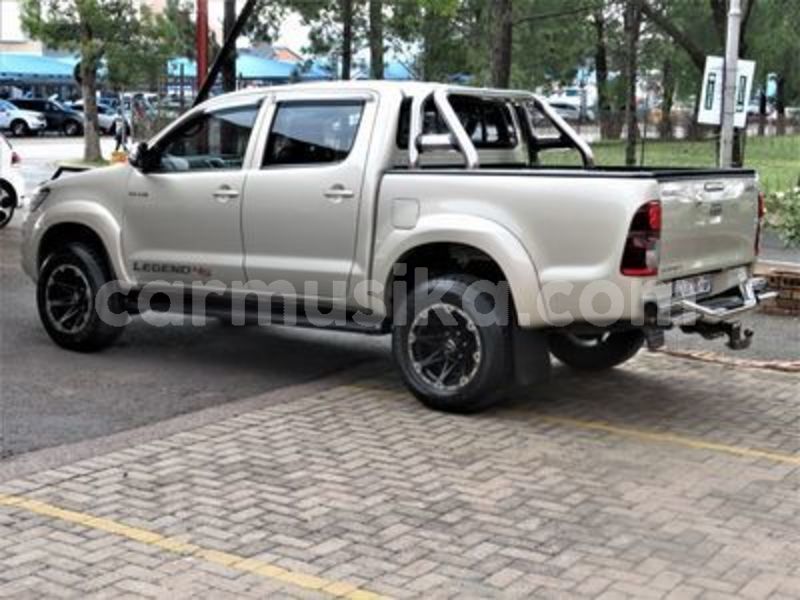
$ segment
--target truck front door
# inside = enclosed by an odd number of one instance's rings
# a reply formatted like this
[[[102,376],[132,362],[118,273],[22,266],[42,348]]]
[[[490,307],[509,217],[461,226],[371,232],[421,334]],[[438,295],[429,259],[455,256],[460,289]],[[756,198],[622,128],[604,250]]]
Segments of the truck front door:
[[[268,116],[269,134],[261,146],[261,168],[249,172],[242,211],[246,274],[251,283],[275,285],[285,297],[294,296],[338,303],[344,299],[354,258],[361,191],[376,102],[369,95],[305,99],[302,94],[278,93]]]
[[[144,173],[134,169],[131,175],[125,200],[125,221],[123,231],[123,247],[129,270],[139,282],[219,282],[223,288],[244,280],[240,208],[246,173],[244,168],[252,131],[260,105],[250,102],[244,105],[206,110],[193,115],[159,141],[156,146],[157,157],[155,168]]]

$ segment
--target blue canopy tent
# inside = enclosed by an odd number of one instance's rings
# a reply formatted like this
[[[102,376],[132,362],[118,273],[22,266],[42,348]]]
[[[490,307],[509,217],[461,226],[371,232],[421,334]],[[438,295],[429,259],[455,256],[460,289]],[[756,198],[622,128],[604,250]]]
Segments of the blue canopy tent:
[[[326,73],[312,65],[310,69],[305,69],[303,64],[275,60],[244,52],[240,52],[237,57],[236,64],[236,70],[237,78],[250,82],[256,82],[267,85],[284,84],[292,81],[314,79],[326,79],[330,77]],[[168,61],[168,74],[173,84],[181,75],[181,68],[186,81],[195,80],[197,67],[195,61],[184,58],[178,58]]]
[[[49,84],[66,84],[73,83],[73,65],[62,59],[31,54],[11,53],[0,53],[0,84],[16,85]]]
[[[74,65],[62,57],[53,57],[30,54],[1,52],[0,57],[0,97],[9,96],[20,93],[32,96],[48,97],[54,95],[64,98],[74,96],[77,91],[77,83],[73,77]]]
[[[409,66],[403,62],[398,60],[392,60],[385,63],[383,75],[383,80],[394,81],[401,81],[416,80],[417,76]],[[354,78],[360,80],[370,79],[370,72],[368,67],[364,66],[356,73]]]

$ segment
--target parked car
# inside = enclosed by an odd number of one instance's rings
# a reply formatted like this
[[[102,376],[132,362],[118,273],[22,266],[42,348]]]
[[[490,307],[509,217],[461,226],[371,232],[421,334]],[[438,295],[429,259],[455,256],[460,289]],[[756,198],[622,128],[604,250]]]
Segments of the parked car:
[[[29,110],[20,109],[9,101],[0,99],[0,130],[8,130],[15,136],[26,136],[32,134],[37,134],[45,129],[47,125],[46,118],[42,113]]]
[[[577,370],[609,369],[630,359],[644,345],[659,348],[668,329],[727,339],[731,349],[747,348],[752,336],[737,320],[764,299],[763,281],[753,277],[763,204],[753,169],[624,168],[595,166],[591,148],[546,102],[528,92],[480,89],[429,83],[355,81],[291,85],[225,94],[200,104],[134,151],[127,164],[54,179],[36,190],[22,240],[23,269],[36,281],[39,316],[54,342],[73,351],[95,351],[114,343],[132,315],[167,295],[166,310],[200,310],[234,322],[252,320],[392,335],[393,354],[405,384],[425,404],[440,411],[473,412],[493,405],[511,385],[544,385],[550,370],[550,354]],[[577,152],[584,168],[542,168],[539,154],[558,149]],[[558,134],[545,136],[530,126],[533,109],[544,114]]]
[[[575,105],[564,102],[550,102],[549,105],[564,119],[571,122],[577,122],[580,118],[580,107]]]
[[[24,196],[24,181],[20,169],[20,157],[6,138],[0,133],[0,228],[5,227],[11,220],[16,209],[20,204]]]
[[[98,124],[103,134],[114,135],[116,127],[117,111],[103,103],[97,103],[98,119]],[[79,100],[71,104],[70,107],[77,112],[83,113],[84,109],[83,100]],[[130,134],[130,119],[126,115],[127,130]]]
[[[12,101],[18,108],[36,111],[44,114],[47,121],[47,130],[61,132],[69,136],[74,136],[81,135],[83,131],[83,115],[77,111],[67,108],[56,101],[43,98],[28,98],[24,99],[16,99]]]

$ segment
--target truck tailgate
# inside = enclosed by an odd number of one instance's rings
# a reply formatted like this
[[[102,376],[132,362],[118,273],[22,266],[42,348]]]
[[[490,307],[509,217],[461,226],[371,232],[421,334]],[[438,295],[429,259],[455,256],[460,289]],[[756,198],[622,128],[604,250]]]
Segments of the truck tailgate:
[[[758,193],[755,175],[728,175],[721,173],[707,177],[685,178],[660,181],[660,192],[662,203],[662,226],[659,274],[661,279],[667,280],[699,273],[704,273],[750,263],[754,260],[758,217]]]

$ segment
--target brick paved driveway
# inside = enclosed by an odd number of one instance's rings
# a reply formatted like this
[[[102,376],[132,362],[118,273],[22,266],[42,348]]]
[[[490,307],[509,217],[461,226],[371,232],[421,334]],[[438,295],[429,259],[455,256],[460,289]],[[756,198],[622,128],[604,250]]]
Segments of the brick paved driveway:
[[[645,354],[623,370],[581,379],[561,368],[545,392],[518,397],[509,407],[478,416],[459,417],[429,412],[404,392],[387,364],[357,383],[262,406],[247,414],[0,485],[0,597],[72,596],[197,598],[375,596],[434,598],[800,598],[800,377],[796,375],[727,367]]]

